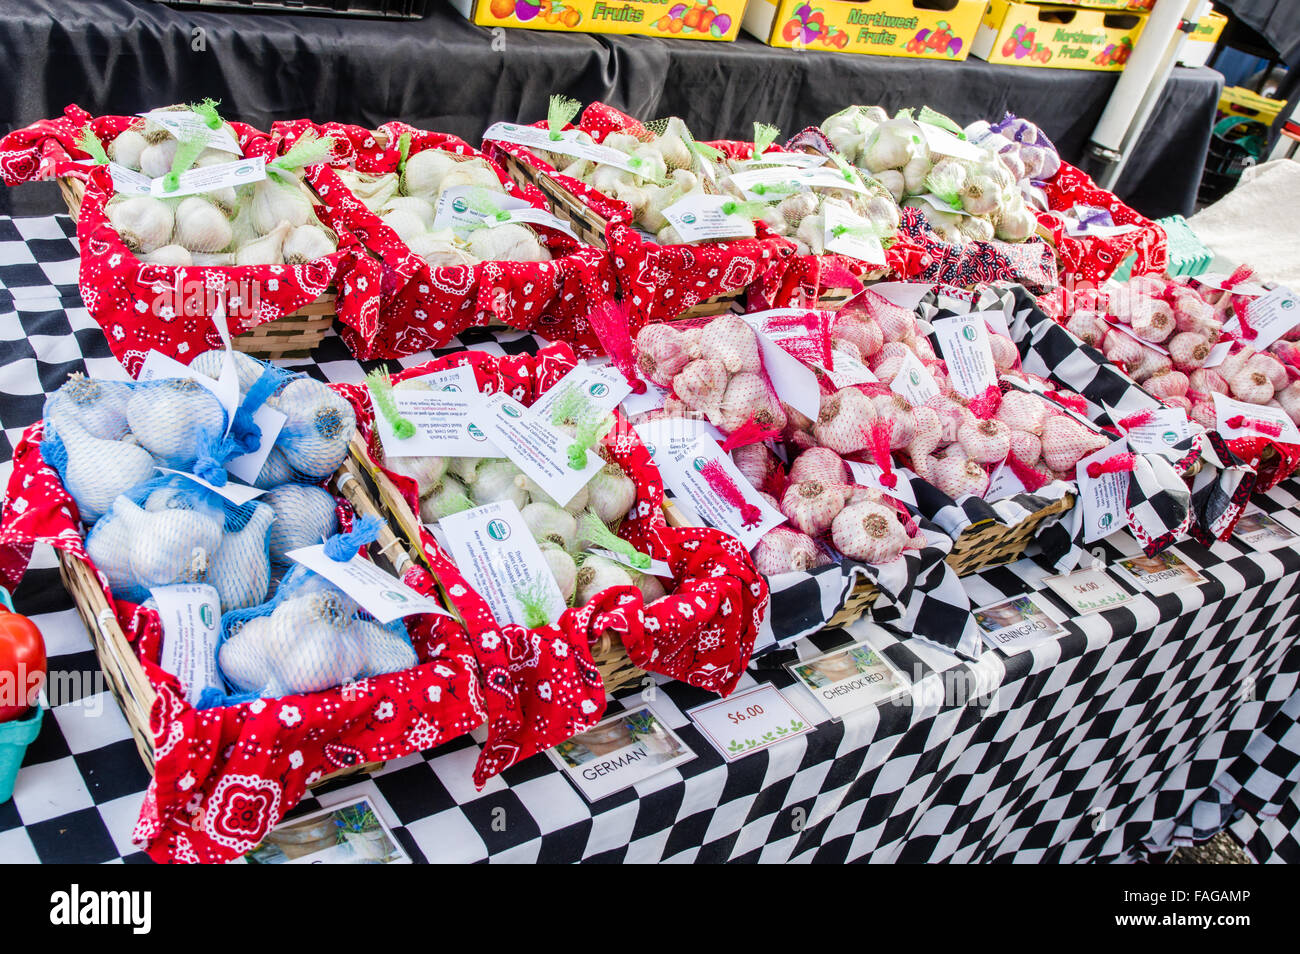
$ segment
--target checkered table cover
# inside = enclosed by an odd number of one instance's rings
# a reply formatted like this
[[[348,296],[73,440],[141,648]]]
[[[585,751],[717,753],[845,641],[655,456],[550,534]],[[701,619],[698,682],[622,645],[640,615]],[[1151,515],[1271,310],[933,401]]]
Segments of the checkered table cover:
[[[391,762],[372,776],[316,788],[299,812],[370,793],[413,859],[435,861],[1055,861],[1124,860],[1144,855],[1151,840],[1181,820],[1230,768],[1244,773],[1243,790],[1265,780],[1242,768],[1261,735],[1280,739],[1259,762],[1278,780],[1300,779],[1300,749],[1292,732],[1300,674],[1300,547],[1256,553],[1234,539],[1208,548],[1187,541],[1178,546],[1210,582],[1068,622],[1066,636],[1011,658],[989,649],[972,662],[860,622],[851,633],[827,631],[800,645],[804,656],[863,634],[915,683],[910,697],[831,722],[772,656],[758,661],[740,688],[771,682],[818,725],[815,731],[727,765],[683,712],[714,697],[703,691],[669,681],[653,687],[651,703],[699,757],[589,806],[543,755],[524,761],[476,792],[470,780],[483,730],[434,750]],[[103,682],[86,633],[58,579],[53,553],[40,550],[14,599],[45,633],[52,671],[81,688],[50,711],[21,771],[13,800],[0,806],[0,862],[147,862],[128,839],[148,780],[125,722]],[[71,222],[53,217],[0,221],[0,480],[20,431],[39,416],[44,395],[78,369],[92,376],[123,375],[76,294],[76,255]],[[1026,591],[1050,572],[1027,560],[964,580],[976,606]],[[1279,814],[1233,830],[1259,855],[1256,843],[1295,853],[1300,810],[1293,791],[1281,797]],[[357,363],[331,335],[308,364],[290,365],[330,381],[357,381],[378,362]],[[528,335],[479,333],[463,344],[500,353],[535,348]],[[1284,483],[1262,504],[1277,513],[1300,506],[1300,486]],[[631,690],[610,705],[636,705],[646,690]],[[423,361],[423,355],[387,364],[394,369]]]

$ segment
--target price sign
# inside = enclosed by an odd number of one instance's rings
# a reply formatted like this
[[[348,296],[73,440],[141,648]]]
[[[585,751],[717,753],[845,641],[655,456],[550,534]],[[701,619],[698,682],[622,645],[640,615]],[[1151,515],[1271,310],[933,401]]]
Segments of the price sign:
[[[1077,613],[1081,615],[1108,609],[1129,602],[1133,596],[1122,588],[1116,580],[1102,569],[1084,569],[1044,579],[1045,583]]]
[[[734,695],[727,699],[699,706],[687,712],[708,740],[714,745],[727,761],[733,761],[791,738],[813,731],[816,726],[807,719],[772,685],[763,685],[752,690]]]

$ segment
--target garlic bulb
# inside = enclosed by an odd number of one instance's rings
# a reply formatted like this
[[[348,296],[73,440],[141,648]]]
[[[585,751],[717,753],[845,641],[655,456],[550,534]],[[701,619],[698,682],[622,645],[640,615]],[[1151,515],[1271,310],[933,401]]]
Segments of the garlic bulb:
[[[47,426],[47,438],[56,437],[62,444],[67,456],[66,465],[60,468],[64,485],[76,503],[82,520],[88,523],[96,521],[112,507],[116,497],[153,476],[157,463],[143,447],[118,441],[95,438],[71,421],[57,423],[51,434]]]
[[[195,582],[201,580],[222,542],[222,526],[201,511],[173,509],[150,513],[133,504],[123,496],[113,504],[112,519],[127,519],[131,525],[131,544],[128,561],[132,584],[146,589],[178,582]]]
[[[574,599],[574,606],[582,606],[607,589],[618,586],[635,586],[628,570],[618,563],[594,554],[588,554],[577,572],[576,591]]]
[[[625,517],[636,501],[636,485],[622,470],[616,463],[608,463],[592,477],[587,486],[591,508],[602,521],[608,525],[614,525]]]
[[[140,164],[141,154],[148,145],[144,136],[138,131],[134,129],[127,129],[114,138],[107,150],[107,155],[111,161],[136,171],[140,171]]]
[[[218,253],[212,254],[196,253],[191,256],[193,265],[206,267],[217,266],[229,266],[235,264],[235,255],[230,253]]]
[[[432,268],[470,266],[476,263],[477,259],[452,241],[438,237],[438,233],[426,232],[415,236],[407,241],[408,248],[415,254],[419,256]]]
[[[267,655],[279,683],[292,693],[315,692],[340,685],[354,678],[361,670],[365,661],[361,640],[350,630],[348,618],[341,616],[339,601],[329,594],[319,593],[284,601],[272,612],[267,633]]]
[[[246,692],[271,690],[271,665],[266,653],[266,641],[270,626],[270,617],[255,616],[240,623],[232,624],[230,633],[218,651],[218,666],[226,680],[238,691]]]
[[[75,426],[94,437],[107,440],[119,440],[126,436],[129,428],[126,416],[126,408],[131,396],[131,387],[123,382],[105,381],[87,378],[80,373],[73,373],[65,383],[46,400],[42,416],[58,425],[66,424]]]
[[[314,485],[289,483],[276,487],[260,498],[271,510],[275,518],[269,533],[269,555],[273,562],[284,564],[289,563],[287,554],[293,550],[321,543],[337,531],[336,502],[333,496],[322,488]]]
[[[283,264],[282,250],[284,242],[293,226],[286,220],[263,237],[250,241],[239,247],[235,256],[235,264],[240,266],[253,265],[270,265]]]
[[[444,517],[470,509],[473,505],[466,488],[456,477],[448,473],[444,475],[420,501],[420,518],[426,523],[436,523]]]
[[[572,603],[576,591],[577,575],[577,567],[574,560],[564,549],[553,543],[543,542],[541,546],[541,551],[548,568],[554,577],[561,593],[567,603]]]
[[[398,190],[398,177],[394,172],[375,176],[344,169],[336,171],[339,177],[358,200],[372,212],[377,212],[385,207]]]
[[[503,500],[509,500],[522,510],[528,504],[528,495],[515,481],[522,474],[518,467],[509,461],[488,460],[481,463],[475,472],[473,481],[469,486],[469,492],[476,505],[481,506]]]
[[[474,159],[460,162],[443,176],[439,188],[439,192],[456,187],[467,187],[481,189],[499,194],[505,191],[497,174],[480,160]]]
[[[285,457],[281,448],[274,446],[269,453],[257,478],[254,482],[254,486],[260,489],[266,490],[294,480],[295,476]]]
[[[570,512],[551,503],[541,501],[528,504],[522,509],[521,513],[525,523],[536,540],[551,542],[567,550],[573,548],[578,534],[578,521]]]
[[[277,515],[271,507],[261,502],[252,502],[239,509],[238,515],[247,520],[239,530],[227,533],[209,563],[206,580],[218,590],[222,612],[256,606],[266,599],[270,578],[270,563],[268,557],[268,536]]]
[[[337,245],[333,238],[317,225],[308,224],[296,227],[287,235],[282,248],[282,256],[286,264],[306,264],[327,256],[336,251]]]
[[[287,463],[297,472],[312,480],[322,480],[331,475],[342,463],[355,430],[355,416],[350,404],[327,386],[313,379],[304,377],[294,379],[278,394],[267,400],[267,404],[287,416],[276,443],[283,452]]]
[[[192,266],[194,262],[190,251],[181,245],[174,244],[163,246],[147,254],[142,256],[142,260],[153,264],[157,264],[181,267]]]
[[[417,484],[417,496],[423,497],[431,493],[447,471],[447,458],[434,456],[425,457],[387,457],[384,462],[384,467],[390,471],[410,478]]]
[[[543,502],[558,506],[562,506],[548,494],[534,481],[526,475],[521,474],[516,480],[517,485],[524,489],[527,493],[531,502]],[[588,488],[584,484],[563,508],[576,516],[588,507],[589,495]]]
[[[266,235],[286,221],[293,228],[306,224],[312,219],[312,206],[310,198],[301,188],[283,183],[268,177],[254,187],[250,205],[252,224],[259,234]]]
[[[146,146],[139,154],[139,163],[140,171],[151,178],[158,178],[166,175],[170,172],[179,144],[176,139],[166,139],[164,141]]]
[[[442,184],[444,176],[460,163],[452,153],[433,148],[424,150],[408,156],[401,179],[401,191],[408,196],[420,196],[432,198],[444,188]]]
[[[147,196],[136,196],[109,203],[106,209],[108,219],[128,249],[134,252],[146,254],[168,243],[173,230],[174,218],[171,208],[163,201]]]
[[[175,213],[175,227],[173,241],[191,252],[216,253],[230,245],[234,237],[233,229],[225,214],[205,198],[198,196],[190,196],[182,199]]]
[[[163,379],[150,386],[136,389],[127,405],[126,412],[132,435],[143,448],[170,467],[182,467],[193,462],[206,448],[207,443],[224,435],[226,428],[226,414],[217,398],[193,378]]]
[[[550,252],[542,246],[533,232],[525,227],[511,223],[491,228],[482,228],[474,231],[468,240],[469,252],[477,258],[484,261],[542,262],[551,260]]]
[[[350,628],[360,640],[362,651],[362,662],[358,677],[366,678],[409,669],[419,662],[411,645],[398,634],[371,621],[358,619],[352,622]]]
[[[427,227],[417,214],[401,208],[383,213],[380,217],[384,224],[394,231],[404,243],[428,230]]]
[[[399,196],[390,200],[382,214],[397,211],[408,212],[420,220],[425,230],[429,230],[434,227],[435,215],[434,205],[427,199],[416,196]]]

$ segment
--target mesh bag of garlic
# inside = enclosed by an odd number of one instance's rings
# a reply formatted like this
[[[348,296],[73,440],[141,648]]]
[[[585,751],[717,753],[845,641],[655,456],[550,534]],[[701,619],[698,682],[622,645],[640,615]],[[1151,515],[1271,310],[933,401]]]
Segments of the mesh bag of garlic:
[[[671,528],[664,520],[662,480],[647,451],[619,412],[590,420],[579,402],[567,402],[562,394],[553,406],[562,426],[573,428],[576,441],[590,440],[607,465],[575,499],[561,508],[505,460],[385,459],[374,425],[370,391],[363,387],[340,386],[353,403],[371,462],[384,469],[412,510],[428,518],[487,501],[509,500],[519,506],[543,550],[548,567],[574,603],[548,624],[532,627],[531,633],[561,633],[584,648],[608,635],[622,641],[633,664],[719,692],[731,691],[750,654],[768,594],[749,557],[733,537],[705,528]],[[392,378],[392,388],[420,387],[419,377],[465,364],[472,368],[481,393],[505,392],[529,406],[577,365],[570,347],[554,343],[533,356],[496,357],[477,352],[449,356],[406,371]],[[420,533],[424,557],[458,609],[490,614],[485,601],[467,585],[454,563],[424,528]],[[635,568],[648,558],[665,563],[669,571],[661,577]],[[623,555],[618,562],[589,552],[595,547]],[[502,624],[502,631],[522,636],[528,628]]]
[[[696,142],[683,121],[675,117],[643,123],[600,102],[588,105],[575,128],[569,121],[577,113],[574,101],[552,97],[551,118],[533,125],[556,132],[576,129],[581,142],[610,146],[626,154],[635,171],[594,163],[557,152],[537,152],[518,144],[495,141],[485,144],[489,155],[510,155],[527,168],[545,173],[579,204],[588,208],[602,225],[623,301],[628,303],[633,332],[645,323],[674,319],[703,302],[722,296],[736,296],[759,281],[778,283],[794,250],[794,244],[771,233],[758,217],[762,210],[736,200],[733,214],[754,224],[755,237],[683,243],[661,212],[687,196],[717,194],[711,148]]]
[[[400,357],[439,346],[469,326],[502,325],[539,332],[554,340],[566,340],[584,354],[599,352],[599,343],[585,318],[589,311],[614,296],[615,280],[604,253],[543,222],[524,222],[534,211],[546,212],[545,198],[535,189],[518,188],[495,163],[456,137],[416,129],[394,121],[377,130],[331,123],[315,127],[306,122],[276,123],[272,134],[285,146],[309,133],[328,134],[337,143],[329,166],[315,167],[309,177],[325,200],[335,223],[362,236],[373,257],[368,280],[382,290],[374,320],[346,325],[342,333],[351,350],[360,358]]]
[[[477,662],[460,623],[440,613],[406,618],[407,641],[394,633],[362,648],[363,668],[382,669],[408,661],[412,646],[419,661],[415,666],[358,680],[344,687],[280,698],[275,705],[259,699],[197,710],[175,675],[160,666],[164,636],[159,616],[150,603],[136,604],[106,585],[107,569],[97,576],[75,517],[76,505],[56,473],[42,458],[42,432],[49,422],[39,422],[28,429],[17,444],[0,522],[0,581],[11,589],[20,583],[35,543],[52,546],[67,560],[87,565],[102,589],[109,616],[96,614],[101,632],[118,629],[122,637],[113,643],[114,669],[138,665],[144,674],[120,690],[132,694],[145,681],[157,697],[145,704],[149,720],[133,727],[153,744],[154,773],[133,838],[156,862],[225,863],[252,849],[303,796],[307,788],[332,773],[434,747],[481,725],[486,717]],[[160,540],[178,541],[179,530],[192,535],[209,505],[222,507],[222,530],[243,525],[218,546],[208,569],[225,561],[245,587],[261,569],[265,543],[259,522],[269,504],[266,497],[240,509],[209,498],[171,477],[156,481],[143,498],[128,560],[164,557]],[[251,788],[267,796],[263,811],[234,829],[222,822],[231,794],[247,792]],[[426,571],[413,567],[404,580],[422,593],[434,593],[435,583]],[[178,555],[179,566],[192,569],[194,550]],[[90,533],[106,533],[113,517],[105,516]],[[334,597],[310,603],[335,609],[341,604]],[[351,527],[351,513],[340,510],[344,530]],[[238,553],[226,552],[236,541],[249,544]],[[303,595],[304,587],[295,582],[290,592]],[[310,635],[318,638],[323,630],[318,622]],[[200,533],[212,534],[211,522]]]

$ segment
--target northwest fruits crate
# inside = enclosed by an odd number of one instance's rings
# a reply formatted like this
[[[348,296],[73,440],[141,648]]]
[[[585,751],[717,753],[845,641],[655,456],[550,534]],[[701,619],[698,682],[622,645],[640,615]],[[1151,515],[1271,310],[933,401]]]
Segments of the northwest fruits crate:
[[[60,549],[56,551],[61,579],[86,627],[106,678],[128,724],[140,755],[150,773],[154,771],[155,758],[154,739],[150,726],[150,717],[157,694],[107,599],[92,566]],[[331,488],[350,503],[358,516],[385,516],[366,489],[361,472],[354,462],[346,459],[331,481]],[[375,562],[400,577],[413,563],[401,540],[386,525],[369,549]],[[382,767],[382,761],[343,768],[322,777],[315,785],[350,774],[372,771]]]
[[[364,472],[368,490],[373,492],[383,509],[383,516],[395,526],[410,547],[410,552],[427,565],[427,561],[422,559],[423,545],[421,538],[422,523],[389,477],[375,461],[363,439],[355,434],[349,448],[352,467],[360,466]],[[620,640],[607,631],[591,648],[592,658],[598,668],[607,691],[612,692],[632,683],[640,682],[646,674],[632,663]]]
[[[232,346],[237,350],[251,356],[266,360],[308,356],[318,346],[332,326],[337,313],[336,290],[332,285],[315,300],[284,316],[232,336]],[[56,181],[73,221],[77,221],[86,192],[86,183],[78,178],[63,176]]]
[[[419,19],[425,15],[431,0],[154,0],[179,9],[261,13],[289,13],[388,19]]]

